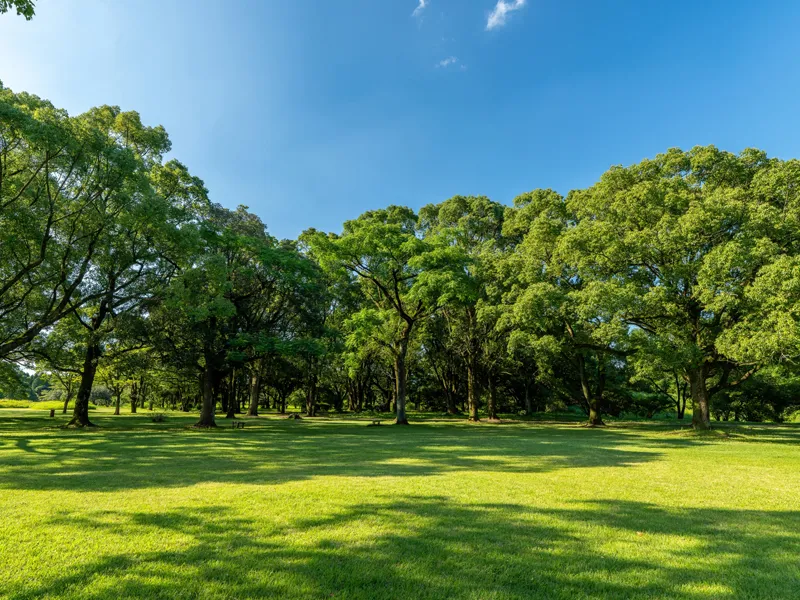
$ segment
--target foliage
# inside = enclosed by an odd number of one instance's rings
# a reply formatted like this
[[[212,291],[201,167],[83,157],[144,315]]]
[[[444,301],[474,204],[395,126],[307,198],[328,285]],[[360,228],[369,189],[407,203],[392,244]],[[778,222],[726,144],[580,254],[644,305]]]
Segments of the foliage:
[[[35,0],[0,0],[0,14],[6,13],[13,8],[16,12],[16,14],[22,16],[27,20],[31,20],[34,15],[35,4]]]

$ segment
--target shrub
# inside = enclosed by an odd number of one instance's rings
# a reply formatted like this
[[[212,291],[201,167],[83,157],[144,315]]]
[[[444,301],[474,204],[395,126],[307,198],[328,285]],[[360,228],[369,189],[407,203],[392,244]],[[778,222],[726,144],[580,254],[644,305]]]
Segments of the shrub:
[[[151,418],[152,422],[156,423],[160,423],[165,421],[167,416],[163,413],[154,413]]]

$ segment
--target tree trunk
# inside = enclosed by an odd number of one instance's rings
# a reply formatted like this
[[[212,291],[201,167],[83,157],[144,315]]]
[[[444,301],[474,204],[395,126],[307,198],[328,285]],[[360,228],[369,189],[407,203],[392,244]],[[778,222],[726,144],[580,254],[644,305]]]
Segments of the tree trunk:
[[[309,378],[306,393],[306,413],[308,417],[312,417],[316,416],[317,406],[317,380],[316,375],[312,374]],[[309,369],[313,374],[314,370],[314,365],[309,365]]]
[[[248,410],[247,416],[258,416],[258,405],[261,388],[261,361],[256,361],[253,366],[252,369],[250,385],[250,404]]]
[[[80,384],[74,406],[72,419],[69,421],[68,426],[89,427],[95,426],[89,421],[88,411],[88,407],[100,352],[99,344],[91,341],[87,347]]]
[[[531,415],[534,413],[532,400],[530,393],[530,385],[526,380],[524,387],[524,394],[525,410],[527,415]]]
[[[139,397],[139,389],[138,385],[135,380],[131,385],[130,397],[131,407],[131,413],[135,413]]]
[[[120,415],[121,394],[119,392],[114,395],[116,395],[115,410],[114,415]]]
[[[588,424],[592,427],[603,426],[601,406],[600,398],[594,397],[590,400],[589,407],[589,415]]]
[[[406,413],[406,381],[407,377],[406,368],[406,357],[411,328],[409,324],[405,329],[398,351],[395,356],[395,362],[394,369],[395,373],[396,391],[395,395],[396,401],[396,417],[395,424],[402,425],[409,425]]]
[[[452,390],[448,384],[445,389],[447,408],[447,413],[450,415],[457,415],[459,412],[457,407],[453,390]]]
[[[235,419],[236,411],[236,378],[235,380],[236,371],[234,367],[229,376],[229,383],[227,387],[227,404],[226,419]]]
[[[478,394],[476,374],[476,370],[473,359],[469,356],[467,367],[467,401],[469,413],[468,420],[476,422],[479,420],[478,411]]]
[[[593,394],[586,372],[584,356],[578,354],[578,367],[582,392],[589,409],[588,425],[591,427],[603,426],[602,415],[602,396],[604,391],[605,379],[605,372],[602,365],[599,370],[599,379],[597,392]]]
[[[706,382],[706,374],[704,366],[700,366],[689,371],[689,378],[693,413],[692,420],[692,424],[695,429],[702,430],[706,430],[710,428],[709,398]]]
[[[71,398],[69,395],[67,395],[64,402],[62,414],[67,414],[69,402],[70,402]]]
[[[215,418],[215,414],[216,400],[214,392],[214,378],[211,367],[207,363],[203,372],[202,383],[202,402],[200,419],[194,427],[216,427]]]
[[[488,382],[488,400],[487,404],[488,418],[491,420],[497,420],[496,391],[495,382],[493,376],[490,375]]]

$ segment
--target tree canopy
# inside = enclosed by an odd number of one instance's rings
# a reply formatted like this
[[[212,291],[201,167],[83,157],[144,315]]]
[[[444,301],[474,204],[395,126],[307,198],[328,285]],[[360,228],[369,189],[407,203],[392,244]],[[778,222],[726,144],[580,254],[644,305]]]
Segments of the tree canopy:
[[[510,207],[483,196],[457,196],[415,210],[401,205],[377,208],[344,223],[341,232],[306,231],[296,240],[277,240],[245,205],[232,210],[211,201],[204,183],[175,158],[164,158],[172,146],[163,127],[143,125],[138,113],[104,105],[74,117],[37,96],[0,89],[0,394],[30,397],[40,383],[73,406],[73,425],[90,426],[88,406],[101,385],[119,409],[125,397],[133,411],[146,404],[199,410],[198,426],[213,427],[218,410],[227,417],[300,406],[309,418],[328,411],[394,412],[396,424],[408,424],[410,407],[494,421],[503,414],[577,410],[591,426],[602,426],[604,416],[682,417],[690,410],[694,428],[709,428],[713,419],[783,420],[799,408],[796,363],[800,352],[800,164],[748,148],[737,155],[711,146],[669,151],[635,165],[611,167],[593,186],[563,194],[544,188],[519,195]]]

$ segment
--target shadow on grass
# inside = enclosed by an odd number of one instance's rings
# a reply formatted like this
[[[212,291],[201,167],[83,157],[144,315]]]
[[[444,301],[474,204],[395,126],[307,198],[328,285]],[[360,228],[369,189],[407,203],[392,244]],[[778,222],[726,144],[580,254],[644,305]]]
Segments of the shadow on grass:
[[[246,430],[190,431],[182,428],[104,429],[89,432],[41,431],[9,437],[3,442],[5,447],[13,446],[17,451],[0,453],[0,489],[57,489],[83,491],[108,491],[146,487],[175,487],[207,482],[274,484],[320,476],[380,477],[385,476],[425,476],[460,470],[518,473],[536,473],[568,468],[624,467],[658,459],[662,448],[690,445],[698,442],[688,439],[660,439],[644,447],[640,436],[621,430],[586,430],[578,427],[530,426],[500,428],[446,424],[427,424],[409,428],[382,427],[369,428],[357,423],[262,420],[248,423]]]
[[[263,528],[256,511],[251,518],[230,515],[230,506],[161,513],[101,514],[89,518],[66,515],[52,521],[50,525],[124,536],[153,532],[166,539],[181,535],[180,550],[109,554],[87,562],[64,575],[14,590],[8,597],[18,600],[43,597],[120,598],[437,598],[681,598],[796,598],[800,585],[800,513],[706,509],[670,510],[638,502],[598,501],[565,509],[539,510],[513,504],[455,505],[444,498],[404,496],[387,503],[359,504],[332,516],[300,518],[284,525]]]
[[[523,424],[498,426],[429,422],[412,428],[366,427],[360,423],[330,420],[301,420],[249,419],[245,430],[187,430],[194,417],[171,417],[168,424],[153,424],[145,417],[104,417],[97,419],[104,427],[90,431],[65,431],[52,426],[50,420],[0,422],[0,449],[0,489],[107,491],[148,487],[175,487],[207,482],[250,483],[268,485],[323,476],[379,477],[425,476],[461,470],[518,473],[541,473],[561,469],[603,467],[625,467],[659,459],[665,450],[717,442],[719,438],[700,437],[680,431],[653,434],[653,428],[638,424],[600,429],[567,426]],[[774,443],[800,443],[800,427],[759,428],[724,435]]]

